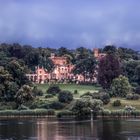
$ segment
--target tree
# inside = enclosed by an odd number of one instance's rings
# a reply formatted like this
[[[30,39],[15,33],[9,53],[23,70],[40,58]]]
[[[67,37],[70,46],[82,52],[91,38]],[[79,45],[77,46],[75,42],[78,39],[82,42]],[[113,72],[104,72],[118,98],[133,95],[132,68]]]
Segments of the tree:
[[[33,99],[32,91],[31,87],[27,85],[23,85],[18,91],[16,94],[15,99],[15,100],[18,106],[19,104],[19,106],[22,105],[24,103]]]
[[[131,86],[129,82],[127,77],[120,75],[119,77],[114,79],[112,84],[111,87],[111,91],[112,95],[119,97],[127,97],[125,96],[131,92]]]
[[[12,76],[14,82],[18,84],[17,85],[21,86],[25,84],[29,83],[29,81],[27,77],[26,76],[26,71],[27,73],[26,69],[27,70],[24,64],[24,63],[21,62],[16,60],[13,60],[9,62],[6,66],[6,68]]]
[[[90,107],[93,112],[93,114],[95,114],[96,115],[101,109],[102,111],[103,103],[102,101],[97,99],[94,99],[90,101]]]
[[[95,99],[88,99],[84,98],[86,99],[79,99],[75,101],[73,105],[71,110],[78,116],[76,117],[87,117],[91,114],[91,110],[92,110],[94,115],[96,115],[101,109],[102,111],[103,102],[101,100]]]
[[[80,47],[76,49],[75,52],[75,57],[76,61],[80,61],[79,60],[88,58],[92,56],[93,54],[93,52],[92,51],[87,49],[83,47]]]
[[[120,63],[118,57],[112,54],[108,54],[99,61],[98,76],[98,81],[104,89],[109,89],[112,83],[112,80],[117,77],[121,74],[121,70]]]
[[[111,45],[108,45],[104,47],[103,52],[107,53],[108,54],[113,54],[117,53],[117,50],[115,46]]]
[[[132,60],[139,60],[140,58],[139,52],[131,49],[130,48],[126,48],[120,47],[118,49],[118,55],[121,60],[129,61]]]
[[[123,72],[126,77],[128,77],[128,78],[130,82],[130,83],[134,83],[135,82],[140,84],[139,81],[139,71],[140,61],[138,60],[131,60],[123,62]]]
[[[85,80],[86,79],[90,79],[90,81],[92,81],[94,76],[97,64],[97,61],[93,58],[85,58],[87,59],[80,60],[75,66],[74,71],[73,69],[74,74],[82,74],[84,78],[84,82]]]
[[[140,86],[140,65],[138,65],[135,69],[135,77],[136,81]]]

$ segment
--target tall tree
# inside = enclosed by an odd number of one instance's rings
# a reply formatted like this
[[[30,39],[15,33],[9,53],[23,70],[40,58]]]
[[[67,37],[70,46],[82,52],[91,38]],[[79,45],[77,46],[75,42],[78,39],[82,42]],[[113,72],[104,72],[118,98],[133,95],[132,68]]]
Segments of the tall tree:
[[[112,54],[109,54],[107,55],[101,59],[99,63],[98,73],[98,77],[99,85],[100,83],[102,87],[106,89],[109,89],[111,85],[113,79],[119,76],[121,73],[120,63],[118,57]]]
[[[94,76],[97,64],[97,60],[96,62],[95,58],[88,58],[86,59],[80,60],[75,66],[74,71],[73,69],[74,74],[82,74],[84,78],[84,80],[87,78],[91,80],[91,82]]]

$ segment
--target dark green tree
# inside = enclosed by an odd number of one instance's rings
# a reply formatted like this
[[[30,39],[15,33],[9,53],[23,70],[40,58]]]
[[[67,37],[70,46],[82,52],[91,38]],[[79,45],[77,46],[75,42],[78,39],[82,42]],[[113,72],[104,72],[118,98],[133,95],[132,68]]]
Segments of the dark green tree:
[[[101,59],[99,63],[98,74],[98,81],[101,86],[105,89],[109,89],[112,83],[113,79],[117,77],[121,74],[121,70],[120,63],[118,57],[112,54],[109,54],[107,55],[103,58]]]
[[[74,71],[73,69],[74,74],[82,74],[84,78],[84,80],[87,78],[91,80],[89,81],[92,81],[94,76],[97,64],[97,60],[96,62],[95,58],[87,58],[85,59],[79,60],[79,61],[75,66]]]

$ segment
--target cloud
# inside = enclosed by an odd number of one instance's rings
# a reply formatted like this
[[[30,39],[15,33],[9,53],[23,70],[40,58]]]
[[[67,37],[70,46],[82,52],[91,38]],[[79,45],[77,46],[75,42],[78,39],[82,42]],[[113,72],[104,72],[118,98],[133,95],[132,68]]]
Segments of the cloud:
[[[10,43],[17,42],[24,44],[30,44],[34,46],[43,46],[58,47],[63,46],[73,48],[80,46],[84,46],[92,49],[95,45],[101,47],[105,44],[109,42],[119,45],[123,44],[127,44],[131,46],[136,46],[140,45],[140,18],[139,20],[140,12],[140,1],[138,0],[133,1],[131,0],[124,1],[120,0],[105,0],[107,1],[91,0],[86,1],[84,0],[72,0],[68,1],[64,0],[51,0],[53,1],[45,0],[20,0],[6,0],[8,1],[0,0],[0,7],[1,10],[0,15],[0,42],[6,42]],[[138,46],[134,48],[139,49]]]

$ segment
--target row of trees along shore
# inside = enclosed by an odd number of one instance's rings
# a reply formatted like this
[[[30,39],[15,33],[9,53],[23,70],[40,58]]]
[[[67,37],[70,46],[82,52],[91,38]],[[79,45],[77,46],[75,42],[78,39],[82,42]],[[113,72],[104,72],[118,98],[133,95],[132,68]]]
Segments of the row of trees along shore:
[[[15,108],[19,108],[23,104],[30,101],[34,100],[35,97],[33,93],[35,91],[33,87],[34,85],[27,79],[26,74],[31,71],[35,70],[35,66],[41,66],[45,67],[48,71],[52,71],[54,68],[53,62],[49,58],[52,52],[59,56],[67,56],[69,62],[75,65],[74,74],[81,74],[85,77],[89,76],[88,77],[92,79],[93,74],[98,64],[98,83],[103,89],[108,91],[112,91],[111,93],[115,96],[125,97],[127,93],[131,90],[137,90],[139,93],[140,87],[140,52],[127,48],[111,46],[106,46],[102,49],[101,47],[99,50],[101,53],[105,53],[107,54],[104,58],[97,62],[93,54],[93,50],[82,47],[75,49],[68,49],[64,47],[61,47],[57,49],[46,47],[48,48],[44,48],[40,47],[36,48],[28,45],[12,44],[8,44],[4,43],[0,45],[0,102],[15,102],[16,104]]]

